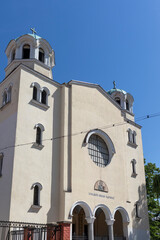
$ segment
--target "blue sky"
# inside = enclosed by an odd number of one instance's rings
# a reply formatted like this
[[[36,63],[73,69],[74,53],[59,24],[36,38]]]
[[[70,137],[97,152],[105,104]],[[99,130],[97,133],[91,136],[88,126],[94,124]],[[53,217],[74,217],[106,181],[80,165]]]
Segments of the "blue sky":
[[[160,112],[160,98],[159,94],[160,84],[160,0],[49,0],[37,0],[31,1],[9,0],[1,2],[0,17],[0,81],[4,80],[4,69],[8,63],[4,52],[7,45],[10,40],[19,36],[31,32],[30,27],[36,27],[37,34],[49,41],[55,52],[56,64],[53,70],[54,79],[60,83],[67,82],[73,79],[100,84],[106,90],[112,89],[114,79],[117,87],[125,90],[133,95],[135,100],[134,107],[135,118],[149,114]],[[155,162],[160,168],[160,117],[155,117],[138,123],[143,126],[142,133],[144,152],[144,156],[148,162]]]

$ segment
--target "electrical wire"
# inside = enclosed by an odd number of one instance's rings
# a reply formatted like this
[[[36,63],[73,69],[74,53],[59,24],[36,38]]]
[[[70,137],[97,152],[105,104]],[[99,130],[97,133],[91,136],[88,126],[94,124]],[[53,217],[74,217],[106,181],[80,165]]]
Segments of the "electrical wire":
[[[79,132],[71,134],[64,135],[52,138],[44,139],[43,138],[42,142],[49,141],[57,140],[63,138],[67,137],[76,136],[82,134],[87,133],[93,129],[89,129],[91,130],[86,130]],[[121,126],[129,123],[131,121],[129,120],[125,122],[122,122],[111,124],[97,128],[94,128],[94,130],[97,129],[107,129],[109,128]],[[150,114],[136,118],[135,121],[135,125],[136,123],[137,122],[142,121],[147,119],[155,117],[159,117],[160,116],[160,112],[157,113],[151,114]],[[35,142],[29,142],[27,143],[17,144],[15,145],[7,146],[1,149],[0,150],[1,151],[3,151],[10,148],[14,148],[28,145],[35,144]]]

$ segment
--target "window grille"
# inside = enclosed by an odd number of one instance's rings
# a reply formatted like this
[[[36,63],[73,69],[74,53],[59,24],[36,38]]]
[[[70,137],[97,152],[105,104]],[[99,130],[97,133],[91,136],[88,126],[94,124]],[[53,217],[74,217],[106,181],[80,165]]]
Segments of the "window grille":
[[[89,154],[91,157],[91,158],[96,165],[100,167],[105,167],[109,162],[109,152],[106,144],[102,138],[95,134],[92,134],[88,142],[88,148]]]

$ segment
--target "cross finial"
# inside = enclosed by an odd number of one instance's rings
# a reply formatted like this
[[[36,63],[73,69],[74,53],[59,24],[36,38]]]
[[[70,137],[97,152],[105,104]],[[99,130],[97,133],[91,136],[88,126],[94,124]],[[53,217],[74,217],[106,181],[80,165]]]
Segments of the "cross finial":
[[[36,34],[37,32],[36,33],[35,28],[30,28],[30,29],[32,32],[32,34]]]
[[[113,81],[113,85],[114,87],[112,88],[116,89],[116,85],[115,81]]]

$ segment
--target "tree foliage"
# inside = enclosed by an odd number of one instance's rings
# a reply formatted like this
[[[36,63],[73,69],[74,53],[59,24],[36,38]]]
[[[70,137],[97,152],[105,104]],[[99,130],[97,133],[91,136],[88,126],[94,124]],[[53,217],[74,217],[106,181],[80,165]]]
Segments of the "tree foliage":
[[[160,191],[160,169],[156,167],[156,165],[152,163],[147,163],[146,165],[145,163],[146,182],[147,194],[148,206],[149,222],[150,226],[150,230],[151,240],[159,240],[160,238],[160,220],[158,220],[157,216],[160,215],[160,207],[159,203]]]

